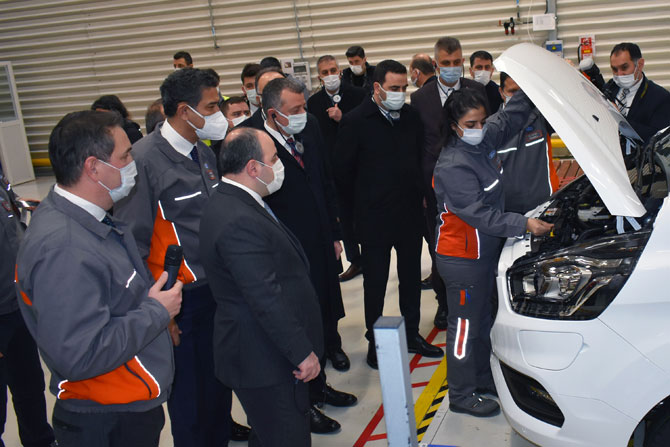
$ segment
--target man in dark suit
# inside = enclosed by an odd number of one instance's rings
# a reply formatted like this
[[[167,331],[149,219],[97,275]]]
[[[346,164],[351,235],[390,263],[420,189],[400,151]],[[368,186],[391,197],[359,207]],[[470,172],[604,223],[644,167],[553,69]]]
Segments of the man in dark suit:
[[[320,301],[326,353],[322,360],[325,367],[326,358],[343,370],[349,369],[349,360],[342,348],[341,339],[337,329],[338,320],[344,316],[344,309],[338,278],[341,267],[339,260],[342,249],[336,195],[330,171],[326,166],[324,145],[316,119],[305,112],[304,86],[292,78],[277,78],[267,83],[263,88],[262,109],[267,118],[261,129],[271,136],[285,168],[283,187],[265,199],[282,223],[286,225],[300,241],[310,263],[310,276]],[[310,386],[311,401],[317,405],[351,406],[357,401],[355,396],[335,390],[327,385],[323,372]],[[340,426],[335,420],[328,418],[313,407],[311,411],[313,433],[328,433],[338,430]]]
[[[610,63],[614,77],[606,84],[603,90],[608,97],[614,99],[619,110],[646,144],[653,135],[670,124],[670,92],[647,78],[643,71],[645,61],[638,45],[631,43],[619,43],[611,50]]]
[[[326,55],[319,58],[317,62],[317,67],[319,78],[324,87],[307,100],[307,108],[318,120],[327,152],[329,165],[332,166],[334,158],[334,144],[342,116],[360,104],[364,98],[368,96],[368,92],[364,89],[347,84],[341,82],[341,72],[336,60],[332,55]],[[353,224],[348,221],[342,221],[343,240],[345,252],[350,265],[346,272],[340,275],[340,281],[350,280],[362,272],[360,265],[360,249],[353,235]]]
[[[435,230],[437,215],[437,205],[432,184],[433,171],[442,147],[441,128],[443,117],[443,106],[450,94],[454,91],[463,88],[470,88],[475,89],[486,95],[483,85],[475,81],[462,77],[464,60],[460,43],[457,39],[450,37],[444,37],[435,42],[435,51],[436,72],[439,81],[425,84],[422,88],[412,93],[410,97],[412,106],[417,109],[423,122],[424,138],[424,144],[421,156],[421,163],[423,183],[425,198],[425,217],[429,241],[430,254],[432,262],[431,275],[432,282],[438,304],[438,308],[434,321],[435,326],[441,329],[447,328],[446,288],[437,270],[435,260]]]
[[[410,74],[410,81],[415,87],[420,88],[428,83],[436,81],[435,68],[432,59],[428,54],[422,53],[418,53],[413,56],[409,66]]]
[[[353,219],[356,235],[362,246],[366,337],[369,341],[367,361],[372,368],[378,367],[372,329],[375,321],[382,315],[390,265],[391,250],[395,248],[397,256],[400,310],[405,319],[409,352],[431,357],[441,357],[443,353],[441,349],[427,343],[418,332],[420,316],[420,264],[423,222],[420,159],[423,143],[423,130],[420,116],[414,108],[405,104],[405,92],[407,88],[407,69],[401,64],[391,59],[378,64],[375,72],[374,95],[342,118],[336,146],[335,174],[342,207],[342,214]]]
[[[349,63],[350,67],[343,70],[342,82],[344,83],[363,88],[372,93],[372,87],[373,83],[375,66],[368,64],[364,49],[361,46],[355,45],[348,48],[345,55]]]
[[[488,51],[479,50],[471,54],[470,59],[470,66],[469,71],[472,79],[480,83],[485,87],[489,107],[488,114],[496,113],[502,104],[502,100],[499,89],[500,87],[491,79],[494,71],[493,60],[492,56]]]
[[[215,317],[214,352],[217,378],[235,391],[254,429],[249,440],[249,446],[310,446],[308,382],[317,377],[320,371],[319,357],[324,349],[318,298],[309,278],[309,262],[296,237],[277,218],[262,198],[281,187],[282,164],[271,138],[256,129],[240,128],[232,131],[224,141],[219,164],[222,180],[206,206],[200,225],[200,246],[201,256],[217,305]]]
[[[283,73],[278,68],[272,67],[267,67],[262,69],[257,73],[255,82],[257,102],[262,105],[262,93],[265,86],[271,80],[285,77]],[[245,127],[251,127],[262,130],[263,128],[264,120],[262,107],[259,107],[251,116],[251,117],[241,123],[240,126]]]

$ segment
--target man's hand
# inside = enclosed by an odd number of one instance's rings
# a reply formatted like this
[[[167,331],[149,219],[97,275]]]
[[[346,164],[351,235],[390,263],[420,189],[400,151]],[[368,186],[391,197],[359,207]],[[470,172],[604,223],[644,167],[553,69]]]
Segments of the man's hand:
[[[182,332],[179,328],[175,320],[171,319],[168,325],[168,330],[174,346],[179,346],[180,344],[180,335]]]
[[[317,377],[321,369],[319,361],[317,357],[314,352],[311,352],[306,359],[303,360],[298,366],[298,370],[294,370],[293,373],[295,378],[304,382],[308,382],[312,380]]]
[[[342,117],[342,112],[339,108],[337,104],[334,105],[336,106],[331,107],[326,110],[328,114],[329,118],[339,123]]]
[[[169,314],[171,319],[175,317],[179,313],[182,299],[182,289],[183,285],[181,281],[176,281],[174,286],[170,290],[162,291],[161,288],[166,284],[168,277],[167,272],[163,272],[154,285],[149,290],[148,296],[155,299],[165,307]]]
[[[343,251],[342,245],[340,241],[334,241],[334,245],[335,255],[337,260],[340,260],[342,251]]]
[[[526,227],[528,231],[537,236],[539,236],[547,233],[553,229],[554,225],[538,219],[532,218],[528,218]]]
[[[0,358],[3,358],[3,355],[0,351]]]

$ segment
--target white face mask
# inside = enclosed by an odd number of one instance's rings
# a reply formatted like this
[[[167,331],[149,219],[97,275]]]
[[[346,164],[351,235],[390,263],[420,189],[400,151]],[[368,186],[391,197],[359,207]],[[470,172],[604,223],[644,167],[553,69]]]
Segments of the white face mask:
[[[275,120],[275,123],[285,132],[290,135],[294,135],[299,133],[303,130],[306,125],[307,121],[307,113],[305,112],[298,114],[290,115],[286,116],[277,110],[276,112],[280,115],[288,120],[288,125],[285,126]]]
[[[509,95],[509,96],[504,93],[503,94],[504,100],[504,104],[507,105],[509,101],[513,96],[514,95]]]
[[[203,127],[199,128],[187,120],[188,124],[195,129],[197,136],[201,139],[220,140],[224,139],[228,129],[228,122],[220,110],[212,115],[204,116],[202,115],[189,105],[188,106],[191,110],[200,117],[204,119],[205,123]]]
[[[250,104],[257,106],[259,105],[258,99],[257,97],[257,93],[256,89],[250,89],[245,91],[245,94]]]
[[[478,71],[474,71],[474,80],[482,84],[482,85],[486,85],[490,82],[492,74],[490,71],[486,70],[476,70]]]
[[[412,77],[412,75],[410,75],[410,82],[414,87],[418,87],[418,70],[415,70],[412,72],[417,71],[416,75],[417,75],[416,77]]]
[[[635,77],[637,70],[637,63],[633,73],[626,75],[619,75],[621,76],[613,75],[614,82],[621,88],[628,89],[635,85],[636,81]]]
[[[386,94],[386,99],[381,101],[382,105],[387,109],[391,111],[395,111],[400,110],[405,103],[405,92],[399,92],[387,91],[380,87],[382,91]]]
[[[272,169],[274,177],[272,181],[268,183],[264,182],[259,176],[255,178],[264,185],[265,185],[268,191],[268,195],[272,194],[280,189],[283,183],[284,177],[284,166],[281,160],[277,160],[274,165],[270,166],[260,161],[257,161],[261,164]]]
[[[352,70],[353,74],[358,75],[356,76],[363,74],[363,65],[351,65],[350,63],[351,72]]]
[[[487,128],[485,124],[482,129],[464,129],[457,125],[458,128],[463,131],[463,136],[460,137],[462,141],[468,144],[475,146],[481,143],[484,137]]]
[[[111,189],[105,185],[100,181],[97,182],[108,191],[113,202],[115,203],[127,196],[135,185],[135,177],[137,173],[136,164],[134,160],[122,168],[118,168],[108,163],[98,159],[102,163],[120,172],[121,181],[121,185],[113,189]]]
[[[339,74],[335,75],[331,75],[323,77],[322,80],[326,89],[327,90],[331,92],[335,92],[340,88],[341,82]]]
[[[249,118],[249,117],[245,115],[241,115],[241,116],[234,118],[231,120],[234,128],[235,127],[236,127],[247,119]]]

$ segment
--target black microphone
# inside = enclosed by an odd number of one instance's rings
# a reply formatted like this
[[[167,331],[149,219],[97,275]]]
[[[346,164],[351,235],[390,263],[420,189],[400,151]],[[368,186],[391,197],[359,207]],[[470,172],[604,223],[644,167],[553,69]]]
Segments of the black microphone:
[[[592,58],[585,58],[580,61],[579,67],[580,71],[588,76],[591,81],[599,90],[603,91],[604,85],[605,87],[605,82],[599,68],[595,63]]]
[[[164,266],[164,270],[168,273],[168,277],[167,281],[161,290],[168,290],[173,287],[177,279],[178,274],[183,258],[183,250],[181,246],[175,245],[169,245],[165,255]]]

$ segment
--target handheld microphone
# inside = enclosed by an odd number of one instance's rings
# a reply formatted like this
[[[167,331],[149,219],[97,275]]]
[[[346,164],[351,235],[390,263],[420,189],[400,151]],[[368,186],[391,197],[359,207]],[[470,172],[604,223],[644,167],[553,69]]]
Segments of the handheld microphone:
[[[602,91],[604,87],[605,83],[604,79],[601,73],[599,67],[595,63],[592,58],[588,57],[581,60],[579,64],[579,70],[586,75],[597,88]]]
[[[165,254],[164,269],[168,274],[168,280],[161,290],[168,290],[173,287],[177,279],[178,274],[183,258],[183,250],[181,246],[175,245],[169,245]]]

